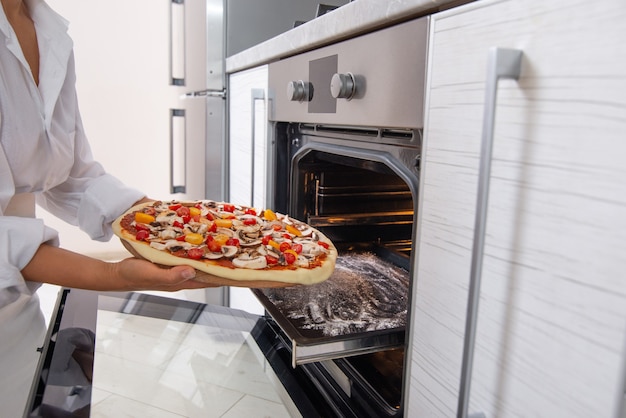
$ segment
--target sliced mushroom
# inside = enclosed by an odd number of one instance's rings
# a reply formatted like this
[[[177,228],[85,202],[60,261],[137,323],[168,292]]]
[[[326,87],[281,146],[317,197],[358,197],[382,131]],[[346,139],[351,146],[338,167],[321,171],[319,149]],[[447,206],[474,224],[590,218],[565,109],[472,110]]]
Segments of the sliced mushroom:
[[[235,246],[226,245],[222,246],[222,252],[225,257],[230,258],[234,257],[237,253],[238,252],[238,248]]]
[[[219,227],[216,229],[216,233],[221,234],[223,234],[230,237],[234,237],[235,236],[235,232],[232,230],[227,228]]]
[[[239,230],[238,233],[238,237],[240,240],[240,245],[243,247],[247,247],[259,245],[262,241],[258,237],[252,238],[247,235],[244,230]]]
[[[262,269],[267,267],[267,262],[265,256],[261,256],[250,258],[249,254],[243,254],[232,261],[235,266],[239,268],[258,269]]]
[[[158,214],[155,221],[162,225],[169,225],[171,220],[176,216],[176,212],[169,210],[162,212]]]
[[[208,251],[203,254],[203,255],[204,258],[208,259],[212,259],[212,260],[221,258],[225,255],[224,254],[223,252],[214,252]]]

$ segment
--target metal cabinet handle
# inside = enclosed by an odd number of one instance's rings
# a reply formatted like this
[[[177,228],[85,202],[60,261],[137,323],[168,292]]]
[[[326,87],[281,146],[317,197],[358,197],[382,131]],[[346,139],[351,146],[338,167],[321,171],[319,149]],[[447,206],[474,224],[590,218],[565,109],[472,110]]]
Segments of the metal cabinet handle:
[[[184,109],[170,109],[170,193],[186,193],[186,115]]]
[[[169,59],[170,85],[181,86],[185,86],[186,68],[186,53],[185,6],[184,0],[171,0],[170,7],[169,36]]]
[[[498,83],[499,79],[518,79],[520,74],[522,53],[520,50],[497,48],[493,47],[489,51],[483,120],[482,136],[474,233],[466,321],[463,358],[457,414],[457,418],[468,418],[468,410],[478,313],[483,258],[485,238],[493,141]]]
[[[256,140],[255,136],[256,120],[255,114],[256,106],[256,100],[265,100],[265,93],[264,89],[252,89],[251,92],[251,193],[250,206],[254,208],[255,174],[255,148]]]

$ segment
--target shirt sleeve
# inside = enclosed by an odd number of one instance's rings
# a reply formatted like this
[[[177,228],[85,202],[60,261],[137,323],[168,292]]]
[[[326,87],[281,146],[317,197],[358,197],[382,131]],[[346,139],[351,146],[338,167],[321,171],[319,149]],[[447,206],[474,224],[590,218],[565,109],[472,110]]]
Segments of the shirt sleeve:
[[[74,101],[72,108],[76,109],[75,121],[73,165],[68,177],[64,182],[42,193],[37,195],[37,203],[47,211],[73,225],[77,225],[93,239],[100,241],[108,241],[112,235],[111,223],[134,203],[146,195],[135,189],[128,187],[112,175],[106,173],[104,169],[93,157],[82,123],[78,107],[75,89],[73,87],[69,93]],[[72,76],[74,69],[73,62],[70,62],[69,70]]]
[[[14,187],[11,172],[3,148],[0,146],[0,308],[12,302],[12,298],[27,291],[28,284],[24,281],[21,271],[30,261],[41,244],[46,243],[55,246],[59,246],[58,234],[55,230],[44,225],[43,220],[31,218],[5,215],[5,209],[14,193]],[[22,289],[16,292],[4,291],[9,288]]]

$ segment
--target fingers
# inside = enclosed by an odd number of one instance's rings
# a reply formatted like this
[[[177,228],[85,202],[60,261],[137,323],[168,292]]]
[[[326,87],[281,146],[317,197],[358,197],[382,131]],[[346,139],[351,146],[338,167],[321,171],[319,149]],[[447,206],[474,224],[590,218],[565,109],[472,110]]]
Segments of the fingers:
[[[200,282],[193,280],[196,276],[196,272],[194,268],[187,266],[178,266],[170,268],[162,268],[150,262],[133,258],[129,258],[119,262],[119,269],[122,276],[122,280],[126,281],[129,290],[150,290],[173,291],[188,289],[194,289],[210,287],[215,287],[216,284]]]

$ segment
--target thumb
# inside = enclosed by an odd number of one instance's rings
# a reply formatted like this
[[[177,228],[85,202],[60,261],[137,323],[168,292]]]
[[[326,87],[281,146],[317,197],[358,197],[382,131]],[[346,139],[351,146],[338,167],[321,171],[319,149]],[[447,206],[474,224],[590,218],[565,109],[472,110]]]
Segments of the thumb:
[[[177,267],[173,267],[170,271],[175,275],[175,277],[179,279],[179,281],[185,281],[193,279],[196,275],[196,272],[194,268],[187,266],[175,266]]]

